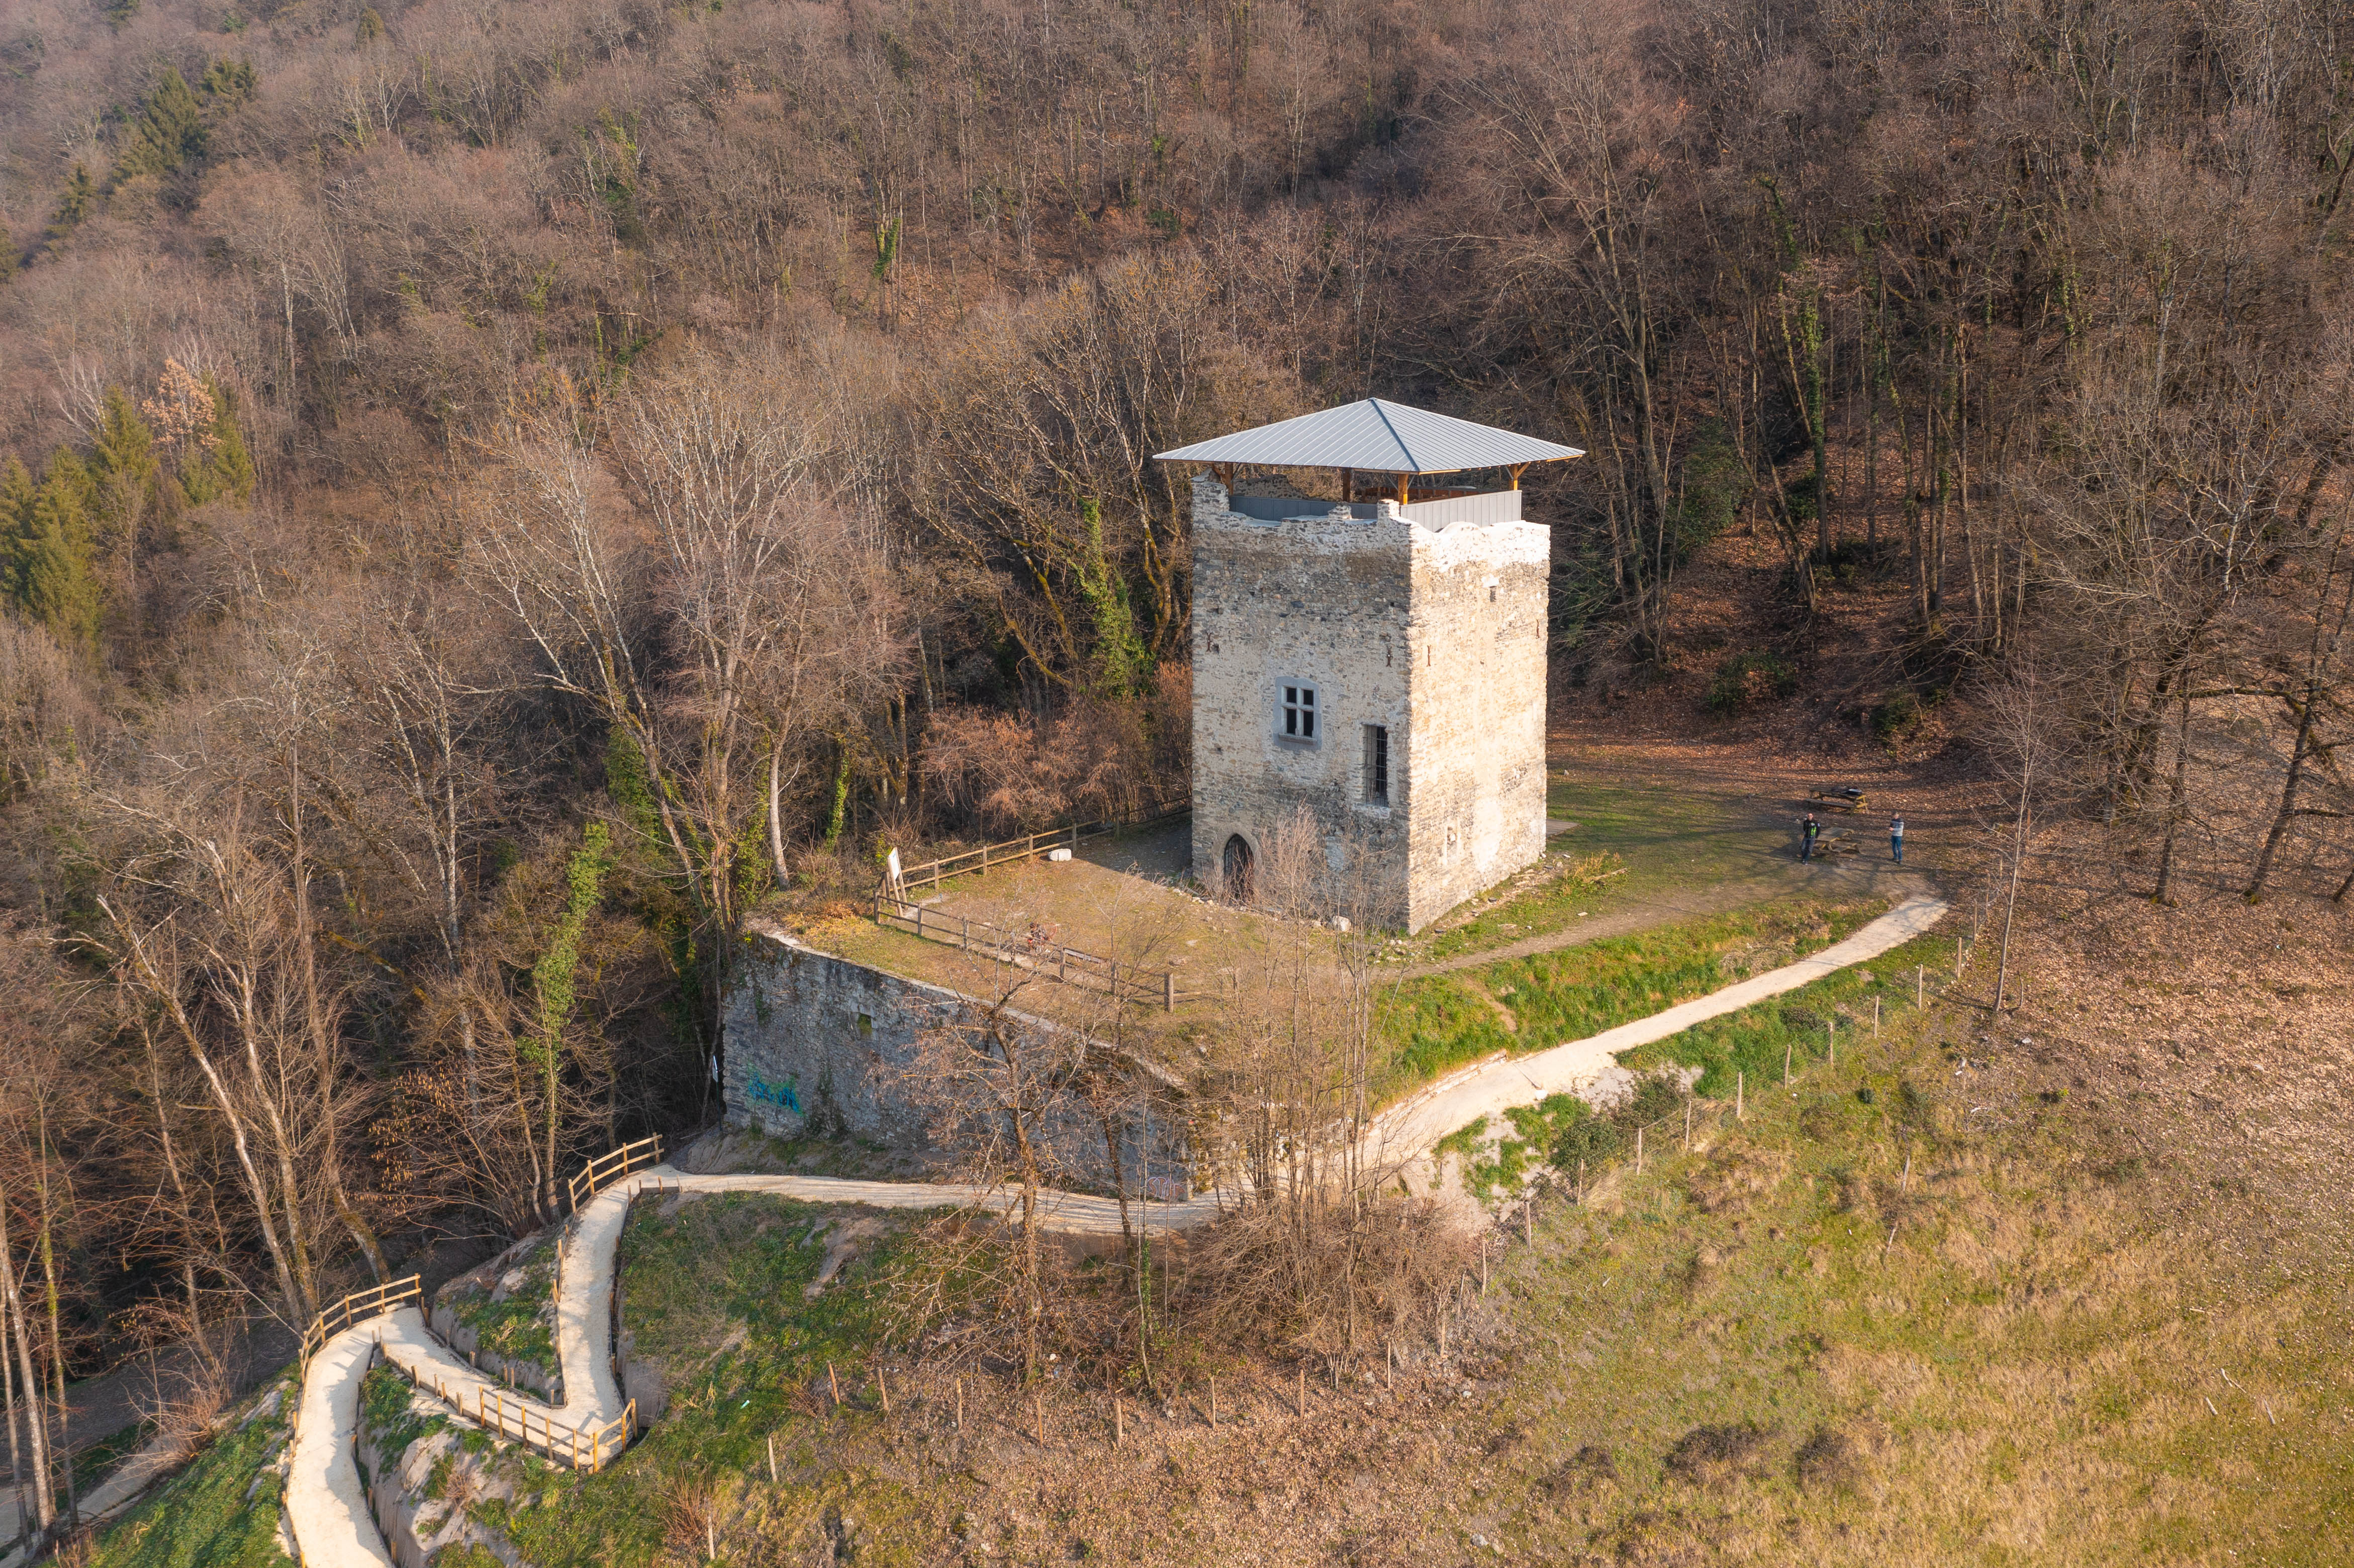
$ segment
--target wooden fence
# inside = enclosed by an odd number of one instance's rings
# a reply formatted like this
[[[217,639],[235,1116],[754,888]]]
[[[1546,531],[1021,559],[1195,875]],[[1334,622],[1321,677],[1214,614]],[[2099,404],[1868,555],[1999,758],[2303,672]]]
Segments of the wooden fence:
[[[330,1339],[355,1322],[389,1313],[403,1306],[420,1301],[420,1279],[414,1274],[348,1295],[320,1312],[303,1332],[301,1359],[304,1366]]]
[[[567,1184],[567,1195],[570,1211],[577,1213],[584,1201],[604,1187],[635,1169],[660,1163],[663,1157],[661,1135],[654,1135],[610,1151],[589,1161]]]
[[[620,1455],[637,1433],[634,1398],[629,1401],[620,1417],[601,1425],[568,1426],[554,1422],[544,1405],[523,1399],[508,1400],[503,1389],[486,1384],[477,1387],[472,1406],[465,1404],[462,1392],[455,1398],[438,1382],[429,1391],[438,1400],[490,1431],[533,1447],[573,1469],[597,1471]],[[420,1386],[414,1372],[387,1358],[387,1361],[415,1386]]]
[[[1150,827],[1189,814],[1190,808],[1182,808],[1136,821],[1107,819],[1086,824],[1078,824],[990,844],[930,862],[902,868],[896,889],[886,877],[876,896],[884,899],[896,894],[903,902],[907,893],[919,885],[936,892],[945,879],[968,874],[985,873],[992,866],[1014,863],[1059,848],[1075,849],[1082,841],[1132,827]]]
[[[1172,1011],[1180,1001],[1220,993],[1179,991],[1173,970],[1148,969],[1025,936],[1012,936],[985,922],[928,910],[924,906],[877,894],[873,915],[878,924],[1015,965],[1058,982],[1096,990],[1122,1001],[1139,1002]]]

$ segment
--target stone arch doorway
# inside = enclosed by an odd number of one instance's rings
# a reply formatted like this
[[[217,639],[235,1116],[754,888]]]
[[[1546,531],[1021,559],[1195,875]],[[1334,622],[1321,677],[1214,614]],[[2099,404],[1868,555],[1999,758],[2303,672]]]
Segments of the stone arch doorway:
[[[1248,903],[1253,892],[1254,856],[1250,845],[1243,836],[1236,834],[1229,837],[1223,852],[1223,885],[1227,899],[1238,903]]]

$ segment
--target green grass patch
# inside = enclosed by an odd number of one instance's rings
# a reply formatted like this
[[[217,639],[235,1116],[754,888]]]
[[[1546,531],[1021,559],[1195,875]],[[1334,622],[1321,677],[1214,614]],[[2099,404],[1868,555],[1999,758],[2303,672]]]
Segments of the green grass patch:
[[[461,1325],[474,1331],[480,1350],[541,1369],[553,1383],[561,1372],[554,1338],[556,1315],[555,1291],[561,1230],[552,1228],[517,1260],[487,1283],[446,1291],[441,1299]],[[511,1291],[500,1289],[501,1283],[519,1270],[523,1277]]]
[[[620,1463],[599,1475],[572,1478],[527,1462],[524,1499],[546,1488],[561,1506],[475,1504],[474,1518],[503,1531],[525,1562],[545,1568],[634,1568],[663,1558],[673,1541],[682,1498],[765,1467],[768,1440],[774,1435],[779,1463],[802,1483],[787,1503],[819,1511],[855,1496],[857,1516],[877,1528],[908,1504],[904,1490],[890,1481],[832,1471],[822,1456],[880,1417],[868,1372],[888,1327],[882,1287],[919,1215],[832,1208],[750,1192],[697,1198],[663,1218],[662,1199],[639,1202],[621,1238],[618,1265],[623,1323],[633,1336],[635,1355],[665,1367],[670,1408]],[[825,1289],[810,1298],[836,1227],[851,1224],[874,1229]],[[832,1364],[846,1403],[835,1413],[815,1397]]]
[[[277,1544],[283,1489],[273,1466],[291,1431],[291,1411],[299,1395],[299,1375],[291,1367],[249,1408],[247,1416],[229,1427],[178,1475],[100,1536],[89,1568],[275,1568],[292,1562]],[[271,1391],[280,1396],[276,1414],[254,1414]]]
[[[1389,995],[1381,1025],[1384,1059],[1378,1090],[1386,1098],[1456,1066],[1500,1050],[1515,1053],[1552,1048],[1640,1018],[1821,949],[1851,933],[1882,911],[1882,903],[1794,898],[1450,973],[1405,981]]]
[[[1883,1021],[1914,1006],[1915,968],[1951,960],[1950,939],[1922,936],[1864,964],[1847,968],[1781,996],[1706,1022],[1682,1033],[1624,1054],[1621,1065],[1637,1069],[1672,1065],[1701,1070],[1693,1091],[1712,1098],[1733,1098],[1738,1075],[1752,1094],[1780,1081],[1787,1059],[1794,1074],[1829,1057],[1835,1031],[1845,1052],[1871,1040],[1876,1002]]]

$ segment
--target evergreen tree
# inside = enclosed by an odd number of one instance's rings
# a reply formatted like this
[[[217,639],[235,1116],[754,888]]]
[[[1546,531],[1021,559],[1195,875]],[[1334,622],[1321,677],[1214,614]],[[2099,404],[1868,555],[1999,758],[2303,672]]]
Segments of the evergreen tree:
[[[125,131],[110,182],[111,186],[145,174],[165,175],[177,169],[185,161],[204,152],[208,133],[198,100],[175,68],[166,67],[147,96],[141,113]]]
[[[71,234],[94,208],[98,194],[85,166],[78,162],[74,166],[54,215],[46,231],[46,238],[53,243],[62,240]]]
[[[28,617],[46,626],[61,645],[90,658],[95,655],[101,599],[91,567],[90,522],[75,476],[53,461],[50,480],[42,486],[32,503],[29,524],[16,549],[12,596]]]
[[[152,429],[121,387],[110,387],[104,397],[98,433],[92,446],[90,470],[102,497],[126,484],[143,488],[153,481],[157,471]]]
[[[18,563],[31,534],[34,506],[39,489],[25,464],[12,454],[5,466],[0,466],[0,596],[15,598]]]
[[[226,495],[243,502],[251,499],[257,473],[235,415],[232,396],[208,376],[204,385],[212,400],[214,416],[203,438],[203,455],[187,464],[180,482],[190,503],[200,505]]]
[[[355,41],[363,45],[383,38],[385,32],[384,21],[376,9],[371,5],[362,7],[355,28]]]
[[[215,107],[225,110],[235,108],[251,100],[257,94],[257,75],[249,58],[233,63],[225,59],[212,60],[201,79],[200,86]]]

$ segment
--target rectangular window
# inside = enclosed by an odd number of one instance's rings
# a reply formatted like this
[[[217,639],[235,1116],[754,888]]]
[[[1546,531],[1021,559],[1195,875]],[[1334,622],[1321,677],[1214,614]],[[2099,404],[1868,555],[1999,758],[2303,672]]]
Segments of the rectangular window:
[[[1363,726],[1363,799],[1365,803],[1386,807],[1389,803],[1389,756],[1387,729],[1384,726],[1368,725]]]
[[[1317,736],[1317,694],[1314,687],[1307,684],[1287,683],[1282,686],[1282,736],[1287,739],[1311,741]]]

